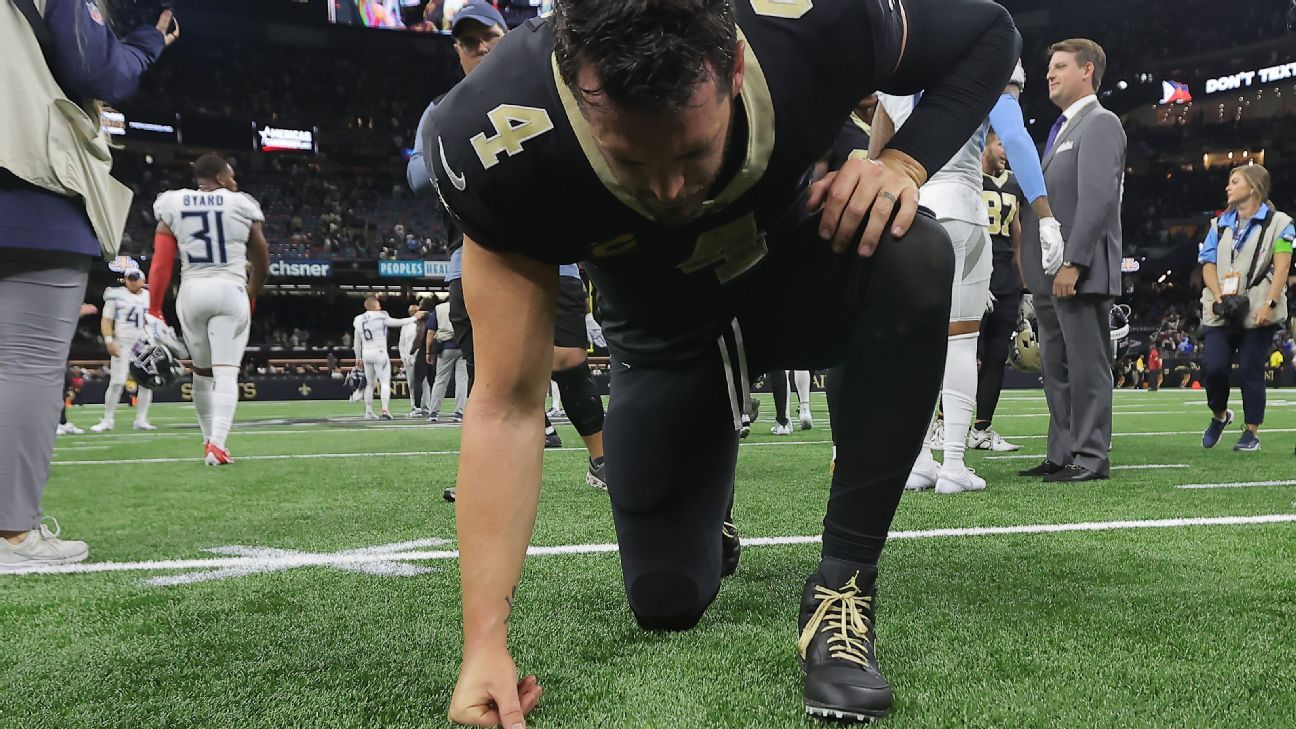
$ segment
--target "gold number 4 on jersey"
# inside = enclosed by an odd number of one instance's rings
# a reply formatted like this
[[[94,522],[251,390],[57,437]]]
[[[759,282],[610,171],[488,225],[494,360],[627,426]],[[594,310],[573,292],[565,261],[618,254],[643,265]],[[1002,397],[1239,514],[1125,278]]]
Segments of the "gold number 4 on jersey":
[[[763,233],[758,230],[753,213],[743,217],[699,236],[694,251],[690,257],[677,267],[687,274],[718,263],[715,273],[720,283],[724,284],[745,272],[765,257],[768,251]]]
[[[546,110],[541,108],[504,104],[495,108],[487,115],[496,132],[495,136],[487,137],[485,133],[480,133],[472,137],[470,141],[484,168],[488,169],[499,163],[501,154],[516,155],[523,151],[522,143],[552,130],[554,126]]]

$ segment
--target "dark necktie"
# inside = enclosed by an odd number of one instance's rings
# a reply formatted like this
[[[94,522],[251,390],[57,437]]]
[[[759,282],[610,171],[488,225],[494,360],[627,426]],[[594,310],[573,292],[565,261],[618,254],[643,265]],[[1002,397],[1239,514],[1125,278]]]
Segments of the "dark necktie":
[[[1046,142],[1044,153],[1044,158],[1047,158],[1051,152],[1058,136],[1067,120],[1066,114],[1060,115],[1052,126]]]

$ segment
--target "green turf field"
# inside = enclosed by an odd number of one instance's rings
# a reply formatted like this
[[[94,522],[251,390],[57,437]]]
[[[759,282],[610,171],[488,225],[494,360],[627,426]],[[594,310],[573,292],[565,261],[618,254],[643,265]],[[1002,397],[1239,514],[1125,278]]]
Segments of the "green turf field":
[[[243,403],[229,447],[238,461],[232,468],[205,468],[191,406],[156,405],[158,432],[60,437],[45,504],[70,537],[89,541],[92,559],[72,574],[0,575],[0,727],[315,727],[442,726],[457,669],[460,634],[453,506],[440,498],[456,474],[457,427],[359,421],[359,404]],[[1199,447],[1206,415],[1201,391],[1117,392],[1113,479],[1095,484],[1049,486],[1012,475],[1043,457],[1046,411],[1041,392],[1006,392],[996,427],[1024,447],[1017,458],[968,457],[991,487],[973,495],[906,494],[900,508],[880,583],[879,655],[897,696],[889,727],[1296,727],[1296,392],[1272,391],[1262,453],[1234,453],[1235,428],[1213,452]],[[754,543],[754,538],[817,536],[826,501],[830,434],[822,395],[815,393],[816,429],[778,438],[768,434],[770,401],[740,453],[736,518],[746,543],[740,566],[697,629],[685,634],[649,635],[637,629],[626,607],[615,553],[597,546],[576,554],[537,554],[528,560],[513,621],[513,648],[522,671],[537,673],[546,691],[532,727],[821,727],[803,714],[794,645],[796,608],[803,579],[818,561],[817,544]],[[583,450],[548,451],[535,545],[608,545],[615,540],[605,495],[585,485]],[[935,531],[1103,523],[1101,530]],[[83,428],[96,422],[99,408],[84,406],[71,414]],[[1285,483],[1183,490],[1181,484]],[[1230,524],[1170,521],[1243,517]],[[561,427],[567,445],[580,445],[574,430]],[[295,425],[275,419],[330,419]]]

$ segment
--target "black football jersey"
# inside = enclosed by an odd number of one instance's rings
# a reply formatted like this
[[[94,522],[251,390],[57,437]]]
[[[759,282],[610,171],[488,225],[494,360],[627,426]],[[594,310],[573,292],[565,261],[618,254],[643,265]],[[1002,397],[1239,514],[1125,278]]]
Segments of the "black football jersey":
[[[861,156],[867,160],[870,141],[871,128],[865,124],[856,113],[851,113],[835,139],[828,158],[828,169],[832,171],[839,170],[852,156]]]
[[[983,198],[987,207],[989,222],[988,231],[992,239],[993,265],[991,289],[997,295],[1018,292],[1022,289],[1014,258],[1011,237],[1011,225],[1018,215],[1025,196],[1011,171],[1005,170],[997,178],[983,173]]]
[[[736,113],[747,134],[738,171],[689,224],[671,228],[658,223],[616,180],[595,143],[573,95],[557,74],[552,25],[537,18],[510,32],[478,67],[435,108],[423,140],[429,170],[443,202],[467,235],[485,247],[555,263],[583,262],[602,298],[608,342],[623,355],[658,356],[663,350],[711,347],[715,331],[727,324],[743,292],[736,284],[759,267],[773,249],[787,242],[782,234],[800,220],[812,167],[829,149],[858,101],[877,87],[897,64],[901,29],[899,11],[886,0],[754,0],[737,3],[737,22],[746,47],[746,69]]]

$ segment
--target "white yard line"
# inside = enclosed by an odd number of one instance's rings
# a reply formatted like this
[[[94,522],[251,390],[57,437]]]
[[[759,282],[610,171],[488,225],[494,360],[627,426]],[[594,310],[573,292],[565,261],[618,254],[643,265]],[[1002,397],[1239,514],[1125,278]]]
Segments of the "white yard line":
[[[1219,483],[1195,484],[1186,484],[1178,485],[1177,488],[1182,489],[1202,489],[1235,488],[1260,487],[1296,485],[1296,480],[1275,480],[1273,481],[1233,482]]]
[[[362,549],[345,552],[285,554],[279,556],[241,557],[133,562],[86,563],[31,569],[7,573],[12,575],[51,574],[70,574],[197,569],[240,570],[244,569],[261,571],[313,566],[354,569],[371,562],[394,562],[457,559],[458,550],[389,552],[376,553]],[[1231,526],[1288,523],[1296,522],[1296,514],[1273,514],[1256,516],[1238,516],[1003,526],[948,528],[892,532],[891,540],[1026,534],[1043,534],[1205,526]],[[573,544],[568,545],[529,547],[528,556],[577,555],[616,552],[616,544]],[[819,543],[822,537],[815,536],[743,538],[743,546],[779,546]]]
[[[1133,465],[1124,465],[1112,466],[1110,470],[1141,470],[1164,469],[1175,469],[1190,468],[1190,464],[1135,464]],[[985,460],[1039,459],[1043,457],[1041,454],[1029,454],[1027,455],[993,456],[987,456]]]
[[[288,454],[235,456],[235,461],[261,461],[311,459],[324,459],[386,457],[410,457],[458,455],[460,450],[439,450],[435,451],[406,451]],[[178,463],[201,463],[203,459],[196,455],[191,457],[171,457],[106,460],[72,460],[54,461],[53,465],[63,466],[78,465],[124,465]],[[820,445],[830,448],[831,442],[827,440],[813,441],[779,441],[740,443],[740,447],[757,447],[807,445]],[[585,447],[565,447],[561,448],[546,449],[545,453],[564,452],[587,452]]]
[[[1160,436],[1200,435],[1202,430],[1194,430],[1190,431],[1170,431],[1148,432],[1136,432],[1114,433],[1114,437],[1137,437]],[[1022,435],[1018,434],[1010,435],[1005,433],[1000,435],[1009,440],[1038,439],[1047,439],[1047,434],[1035,435]],[[1264,428],[1263,433],[1296,433],[1296,428]]]

